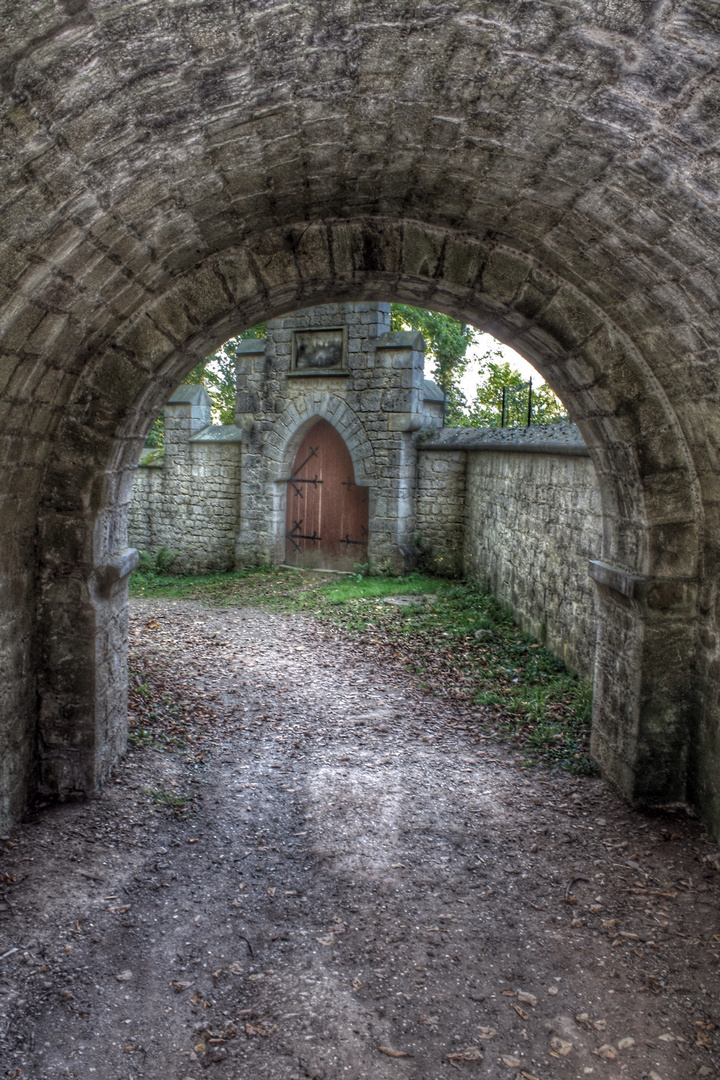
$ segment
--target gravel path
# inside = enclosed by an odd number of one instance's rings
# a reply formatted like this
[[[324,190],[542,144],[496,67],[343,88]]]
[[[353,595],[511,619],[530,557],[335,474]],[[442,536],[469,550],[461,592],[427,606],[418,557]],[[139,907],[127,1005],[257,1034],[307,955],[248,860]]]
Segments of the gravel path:
[[[211,610],[190,602],[142,601],[133,603],[133,665],[153,677],[163,674],[195,751],[185,756],[149,749],[131,751],[98,800],[48,809],[4,839],[0,900],[0,1077],[18,1080],[202,1080],[439,1080],[463,1074],[488,1078],[681,1080],[716,1075],[720,858],[698,825],[683,816],[630,813],[599,780],[517,768],[514,759],[461,714],[380,663],[373,653],[311,619],[241,609]]]

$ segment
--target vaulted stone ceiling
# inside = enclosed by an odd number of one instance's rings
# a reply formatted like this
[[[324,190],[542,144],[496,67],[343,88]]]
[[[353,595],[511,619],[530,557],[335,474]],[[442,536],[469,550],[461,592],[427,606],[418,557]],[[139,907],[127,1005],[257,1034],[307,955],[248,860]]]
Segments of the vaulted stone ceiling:
[[[333,3],[67,2],[7,4],[4,16],[2,210],[5,349],[40,356],[57,347],[66,357],[92,331],[105,336],[188,267],[275,227],[338,218],[414,219],[502,242],[529,254],[577,286],[637,340],[646,340],[659,376],[670,378],[674,352],[653,342],[658,321],[686,331],[676,343],[686,349],[706,346],[696,320],[716,308],[720,229],[716,215],[720,178],[720,86],[717,67],[720,21],[715,3],[581,2]],[[692,390],[708,390],[699,373]]]

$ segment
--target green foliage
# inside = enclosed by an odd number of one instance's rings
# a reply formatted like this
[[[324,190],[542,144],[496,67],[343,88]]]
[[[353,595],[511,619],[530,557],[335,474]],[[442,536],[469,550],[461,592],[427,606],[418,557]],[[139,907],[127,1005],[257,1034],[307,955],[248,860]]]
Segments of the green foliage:
[[[502,418],[503,388],[506,388],[505,399],[505,426],[527,425],[528,401],[528,383],[516,369],[503,359],[499,349],[490,349],[479,358],[479,370],[482,381],[461,422],[462,426],[481,426],[500,427]],[[545,382],[533,388],[532,403],[532,423],[541,423],[566,419],[566,412],[561,402]]]
[[[466,415],[467,402],[459,383],[468,366],[467,349],[477,338],[478,332],[472,327],[444,314],[403,304],[391,304],[391,326],[393,330],[411,329],[420,331],[425,339],[427,355],[434,364],[433,378],[446,395],[446,424],[453,426],[463,423]]]
[[[163,545],[154,556],[145,551],[138,551],[139,559],[135,574],[139,577],[155,577],[170,574],[179,554]]]
[[[154,449],[158,449],[164,447],[164,412],[161,412],[155,420],[145,440],[145,446]]]
[[[266,323],[264,322],[244,331],[239,335],[226,341],[219,349],[193,368],[183,380],[183,384],[194,385],[203,385],[211,401],[213,422],[225,425],[235,424],[236,368],[237,347],[239,342],[247,339],[262,338],[266,336]]]

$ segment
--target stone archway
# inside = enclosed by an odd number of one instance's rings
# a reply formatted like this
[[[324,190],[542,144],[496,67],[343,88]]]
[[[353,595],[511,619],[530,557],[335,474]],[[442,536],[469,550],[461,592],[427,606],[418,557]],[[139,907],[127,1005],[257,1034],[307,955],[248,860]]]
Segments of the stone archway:
[[[486,328],[527,355],[568,404],[591,448],[606,512],[603,565],[595,569],[602,608],[595,746],[606,773],[628,796],[652,802],[691,798],[716,824],[720,819],[717,683],[718,387],[718,185],[714,169],[715,19],[683,4],[579,4],[570,21],[564,4],[504,6],[486,20],[471,1],[410,11],[402,4],[327,10],[321,5],[246,7],[117,4],[110,16],[92,1],[24,14],[6,4],[8,54],[2,81],[7,122],[0,297],[3,583],[2,813],[17,815],[31,789],[38,757],[49,789],[88,790],[105,773],[122,739],[124,514],[132,468],[149,418],[192,364],[240,326],[324,300],[399,299],[445,310]]]
[[[295,419],[300,421],[293,432],[288,426],[279,430],[280,439],[284,442],[279,469],[275,478],[273,505],[273,518],[275,526],[274,549],[277,561],[283,560],[287,549],[288,477],[292,475],[300,448],[310,431],[320,422],[328,423],[337,432],[347,452],[355,483],[368,492],[368,508],[371,515],[374,511],[374,494],[372,484],[374,476],[374,467],[372,447],[361,425],[343,400],[332,394],[324,393],[319,401],[311,397],[299,410]]]
[[[326,420],[318,418],[307,431],[297,450],[286,487],[285,563],[300,567],[353,571],[357,564],[367,563],[370,538],[368,489],[356,482],[351,455],[340,433]]]
[[[273,315],[276,292],[283,309],[339,297],[409,297],[468,319],[521,348],[569,404],[594,457],[603,499],[605,528],[603,562],[593,570],[599,586],[601,613],[595,680],[594,749],[606,776],[631,798],[662,803],[685,798],[694,696],[689,692],[688,677],[694,645],[700,533],[698,482],[681,426],[644,357],[607,316],[569,284],[543,270],[544,295],[530,318],[525,309],[542,271],[536,261],[504,247],[488,247],[468,238],[411,223],[335,222],[264,237],[261,248],[266,257],[275,247],[284,251],[288,281],[262,276],[246,250],[186,275],[179,287],[186,296],[202,289],[208,303],[214,294],[216,321],[207,328],[182,322],[185,338],[177,341],[178,325],[171,320],[179,299],[171,292],[137,318],[107,353],[93,359],[97,370],[120,362],[157,395],[226,333],[227,326],[241,311]],[[101,511],[84,517],[96,543],[96,563],[111,566],[122,523],[132,469],[152,410],[145,390],[106,443],[112,466],[105,471]],[[123,608],[88,596],[89,622],[114,625]],[[343,267],[335,256],[333,277],[322,282],[323,258],[344,245],[349,259]],[[76,563],[67,570],[76,579],[98,572]],[[88,710],[104,709],[108,696],[102,682],[97,707],[88,699]],[[257,292],[243,305],[237,296],[253,282]],[[72,409],[60,433],[78,431]],[[47,607],[47,627],[54,625],[57,607]],[[108,655],[118,655],[121,643],[108,645]]]

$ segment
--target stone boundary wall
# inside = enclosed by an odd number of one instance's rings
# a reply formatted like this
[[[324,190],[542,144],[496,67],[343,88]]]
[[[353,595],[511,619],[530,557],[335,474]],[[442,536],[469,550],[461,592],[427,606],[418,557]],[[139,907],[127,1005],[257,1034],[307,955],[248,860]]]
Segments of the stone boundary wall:
[[[204,390],[195,386],[184,386],[176,392],[165,407],[165,454],[157,463],[139,465],[135,477],[128,524],[129,543],[140,550],[155,554],[163,546],[178,554],[173,568],[199,573],[234,569],[236,540],[240,525],[241,433],[232,426],[210,427],[210,403]]]
[[[416,524],[415,545],[419,551],[422,568],[434,573],[451,576],[462,576],[464,569],[464,542],[465,536],[467,451],[447,449],[435,451],[421,450],[418,454],[416,501]]]
[[[591,678],[595,651],[596,621],[595,587],[588,574],[588,560],[600,558],[602,519],[599,488],[594,468],[577,429],[572,424],[542,425],[528,429],[446,429],[425,440],[420,451],[417,514],[419,540],[428,546],[431,564],[462,570],[468,576],[488,583],[495,596],[510,607],[521,626],[543,640],[574,671]]]
[[[178,554],[173,568],[198,573],[233,569],[235,565],[235,547],[239,524],[240,448],[210,442],[190,444],[185,470],[140,465],[136,473],[128,529],[131,546],[155,554],[163,546]]]

